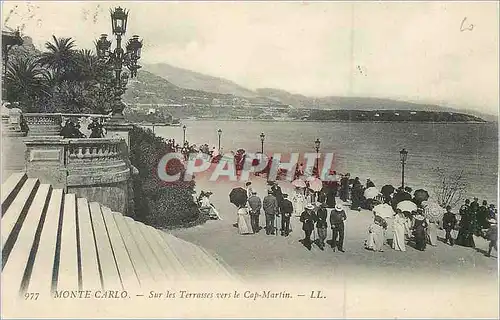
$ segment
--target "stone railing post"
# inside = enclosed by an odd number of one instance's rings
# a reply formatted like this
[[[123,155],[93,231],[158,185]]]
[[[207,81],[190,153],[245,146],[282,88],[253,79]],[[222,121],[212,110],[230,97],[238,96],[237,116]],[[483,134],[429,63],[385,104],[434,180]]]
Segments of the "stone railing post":
[[[61,129],[62,117],[60,113],[27,113],[23,115],[29,130],[27,136],[59,136]]]
[[[43,183],[49,183],[55,188],[62,188],[66,190],[67,182],[67,170],[65,160],[65,151],[68,141],[55,136],[41,136],[39,137],[29,137],[25,139],[26,149],[26,166],[28,178],[38,178]]]

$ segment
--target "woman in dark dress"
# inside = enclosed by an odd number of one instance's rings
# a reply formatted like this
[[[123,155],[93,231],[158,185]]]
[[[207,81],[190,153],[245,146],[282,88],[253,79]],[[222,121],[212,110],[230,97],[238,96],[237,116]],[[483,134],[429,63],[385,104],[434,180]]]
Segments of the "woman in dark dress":
[[[426,247],[426,230],[428,226],[427,222],[421,212],[418,212],[416,216],[415,214],[414,220],[415,218],[414,225],[414,229],[413,233],[414,235],[416,248],[417,250],[424,251]]]
[[[459,224],[459,232],[456,240],[456,244],[467,247],[471,247],[474,248],[475,246],[473,235],[475,226],[474,223],[472,213],[468,207],[468,206],[461,206],[460,212],[461,218]]]

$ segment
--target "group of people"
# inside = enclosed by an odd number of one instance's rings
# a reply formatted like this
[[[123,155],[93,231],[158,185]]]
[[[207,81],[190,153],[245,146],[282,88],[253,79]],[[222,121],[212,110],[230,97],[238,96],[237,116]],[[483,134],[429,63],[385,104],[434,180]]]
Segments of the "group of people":
[[[394,210],[391,217],[381,217],[373,210],[373,219],[368,228],[368,237],[364,244],[366,249],[382,252],[387,242],[395,251],[406,251],[407,243],[412,243],[417,250],[424,251],[427,245],[436,246],[438,229],[443,228],[446,233],[444,241],[450,245],[474,246],[473,235],[485,237],[490,243],[488,257],[493,249],[497,250],[497,213],[494,205],[488,205],[485,199],[480,206],[476,197],[472,203],[468,199],[457,214],[453,213],[449,205],[441,219],[430,219],[427,214],[427,201],[421,201],[411,194],[412,188],[397,188],[391,193],[382,195],[374,199],[361,198],[364,202],[370,200],[369,205],[371,209],[384,203]],[[265,230],[267,235],[277,235],[278,228],[282,236],[288,236],[290,232],[290,219],[293,215],[297,216],[302,224],[304,237],[301,241],[304,246],[310,250],[314,242],[322,250],[324,250],[328,226],[332,231],[332,239],[328,241],[333,249],[344,252],[344,226],[347,216],[342,205],[328,201],[329,193],[335,194],[339,190],[339,197],[346,205],[351,199],[351,210],[360,208],[356,204],[352,206],[352,201],[357,201],[356,189],[364,190],[376,185],[368,178],[365,186],[361,185],[357,177],[353,183],[343,187],[341,182],[338,189],[327,185],[319,193],[297,187],[291,199],[284,193],[276,182],[271,182],[267,196],[261,201],[252,187],[251,182],[247,182],[245,187],[248,193],[248,205],[239,208],[237,225],[241,235],[260,232],[259,219],[262,209],[266,219]],[[417,209],[410,212],[400,210],[397,205],[406,200],[414,202]],[[348,174],[342,178],[348,178]],[[326,190],[329,188],[335,191]]]
[[[72,120],[66,120],[65,125],[61,128],[60,135],[66,138],[86,138],[85,134],[81,133],[81,126],[79,122],[76,123]],[[105,137],[103,125],[99,122],[97,118],[93,118],[91,122],[87,128],[91,132],[88,138],[101,138]]]
[[[450,221],[445,229],[449,229],[451,235],[451,230],[458,230],[455,242],[456,244],[474,248],[475,244],[473,235],[483,237],[490,241],[488,255],[490,255],[493,248],[497,249],[497,211],[492,203],[488,206],[487,200],[483,200],[482,205],[479,205],[478,198],[474,198],[472,202],[468,199],[466,199],[464,204],[460,207],[459,213],[453,221],[450,216]],[[451,238],[451,244],[453,244],[453,238]]]
[[[292,215],[296,214],[302,224],[302,229],[304,232],[304,237],[301,241],[304,246],[310,250],[315,241],[321,249],[324,250],[328,224],[328,215],[326,203],[315,203],[315,205],[306,201],[301,192],[296,192],[291,201],[286,193],[283,193],[280,186],[275,182],[269,182],[269,188],[265,197],[261,200],[253,188],[251,182],[246,182],[245,186],[248,196],[247,204],[239,207],[237,211],[237,221],[234,225],[238,228],[240,234],[250,234],[259,233],[261,229],[260,224],[260,217],[263,210],[265,217],[265,229],[266,235],[280,235],[285,237],[289,236],[291,231],[290,222]],[[331,242],[332,248],[344,252],[343,246],[344,232],[344,222],[347,218],[346,213],[338,204],[329,216],[330,227],[333,231],[333,236]],[[296,197],[302,197],[303,201],[301,206],[299,206]],[[310,239],[314,232],[314,240]]]
[[[265,218],[265,231],[267,235],[277,235],[279,230],[281,235],[286,237],[291,233],[290,223],[290,219],[294,211],[293,203],[288,198],[288,194],[283,193],[279,185],[275,182],[271,183],[267,195],[262,200],[258,197],[257,193],[252,187],[251,182],[246,182],[245,186],[247,191],[248,199],[248,206],[241,206],[238,210],[238,220],[236,224],[238,226],[240,234],[259,233],[261,229],[260,224],[260,215],[264,210]]]

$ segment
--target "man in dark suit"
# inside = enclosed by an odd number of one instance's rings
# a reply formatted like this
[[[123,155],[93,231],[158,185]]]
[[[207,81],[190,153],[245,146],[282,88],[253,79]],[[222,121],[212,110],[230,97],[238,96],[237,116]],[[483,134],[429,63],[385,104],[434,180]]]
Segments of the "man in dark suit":
[[[344,222],[347,218],[345,212],[339,204],[337,204],[330,214],[330,223],[333,233],[331,245],[334,252],[337,247],[339,251],[344,252],[343,246],[344,238]],[[337,239],[338,236],[338,241]]]
[[[313,249],[312,248],[311,235],[314,229],[314,222],[316,219],[314,211],[314,207],[312,204],[308,204],[305,208],[305,210],[301,215],[300,220],[303,224],[302,230],[304,231],[305,235],[304,239],[302,240],[301,241],[305,247],[309,250]]]
[[[282,221],[281,228],[282,229],[281,234],[283,236],[288,236],[290,231],[290,218],[294,210],[292,202],[288,200],[288,196],[287,194],[283,194],[283,198],[281,209],[281,223]]]
[[[274,223],[275,215],[278,214],[278,206],[276,198],[272,193],[272,190],[268,190],[268,194],[263,200],[262,206],[264,210],[266,218],[266,234],[268,235],[272,234],[273,235],[275,234],[275,230]]]
[[[257,192],[252,190],[252,194],[248,200],[248,203],[250,207],[250,215],[252,227],[254,233],[258,233],[260,231],[259,220],[261,212],[262,204],[262,203],[261,199],[257,196]]]
[[[317,228],[318,236],[318,245],[321,250],[324,250],[325,242],[325,240],[327,236],[327,215],[326,204],[321,204],[317,211],[316,228]]]
[[[445,243],[449,242],[452,247],[454,245],[454,241],[451,235],[451,231],[455,228],[457,221],[455,214],[451,211],[451,206],[447,206],[446,208],[446,212],[443,216],[443,229],[445,230],[446,234],[445,239]]]

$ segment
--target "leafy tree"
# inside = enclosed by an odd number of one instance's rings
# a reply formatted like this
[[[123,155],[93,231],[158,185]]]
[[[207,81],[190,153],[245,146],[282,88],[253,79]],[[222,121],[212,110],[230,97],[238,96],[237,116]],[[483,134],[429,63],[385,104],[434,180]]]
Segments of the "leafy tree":
[[[25,112],[34,112],[39,111],[38,104],[46,99],[51,95],[50,91],[51,77],[49,72],[40,66],[37,61],[36,57],[25,54],[21,54],[11,59],[7,67],[5,78],[6,94],[6,100],[12,102],[19,102],[21,109]]]
[[[75,42],[70,38],[58,38],[53,35],[53,43],[49,41],[46,42],[45,47],[48,51],[42,52],[39,58],[39,62],[42,66],[50,68],[54,74],[54,77],[58,80],[71,80],[75,79],[75,74],[77,71],[78,64],[75,52]]]

